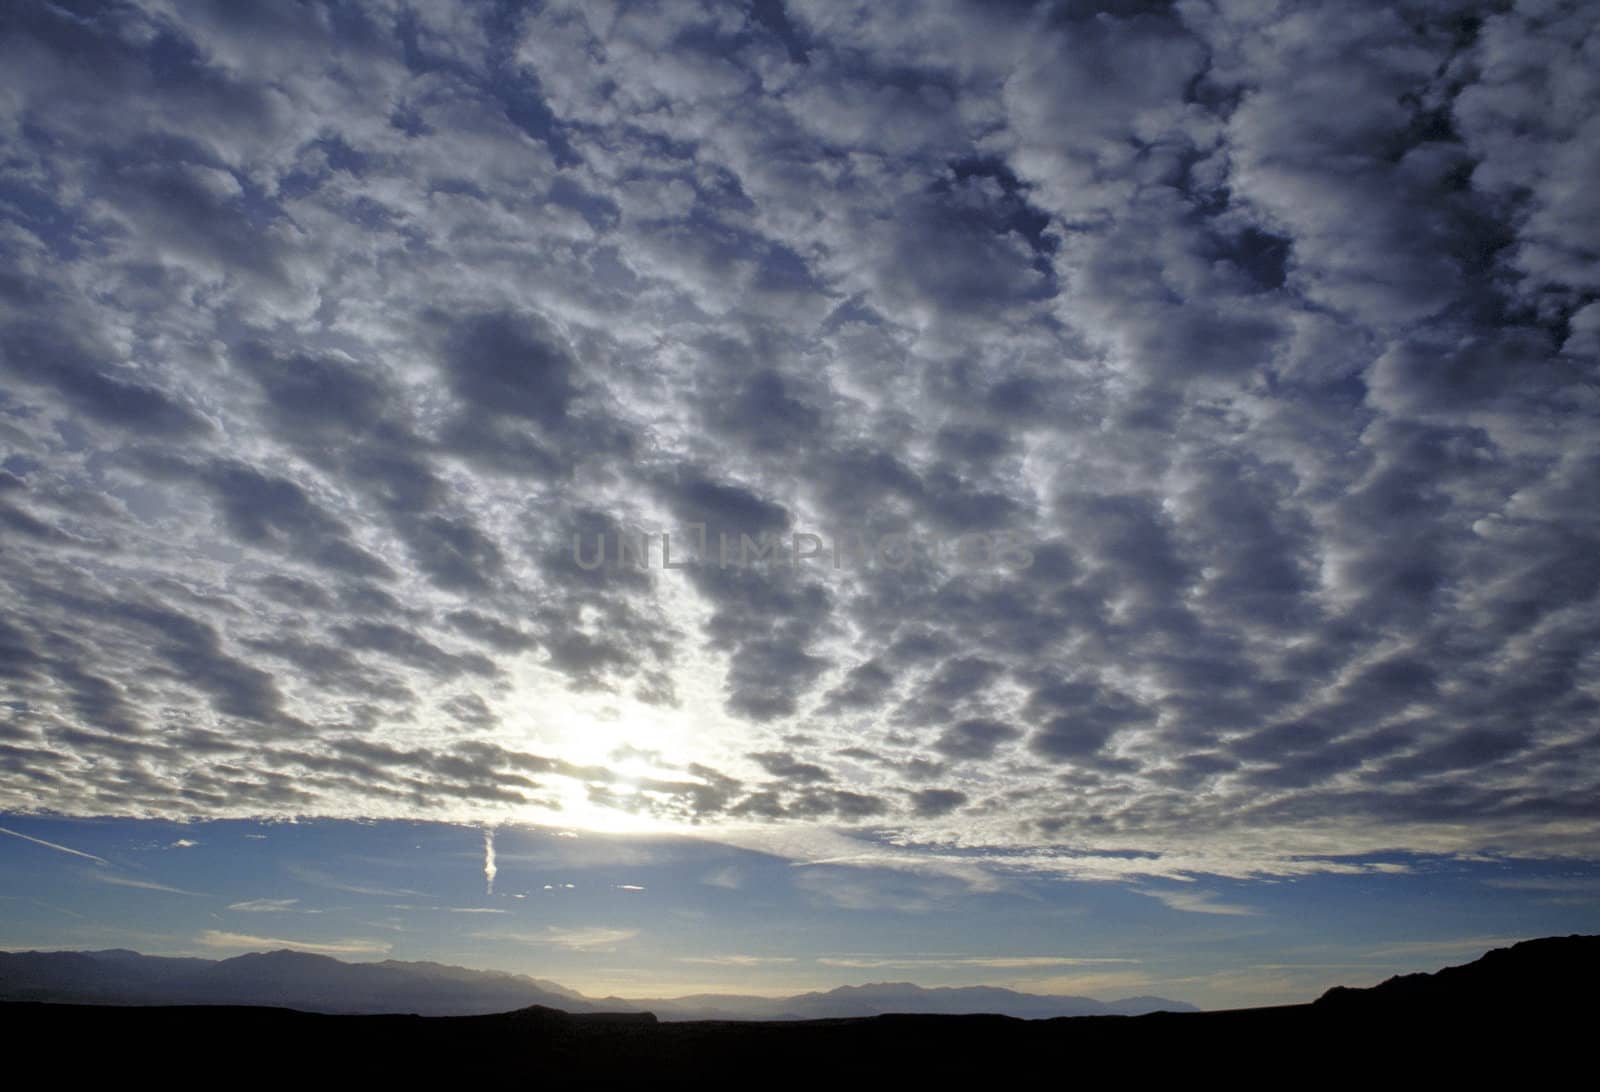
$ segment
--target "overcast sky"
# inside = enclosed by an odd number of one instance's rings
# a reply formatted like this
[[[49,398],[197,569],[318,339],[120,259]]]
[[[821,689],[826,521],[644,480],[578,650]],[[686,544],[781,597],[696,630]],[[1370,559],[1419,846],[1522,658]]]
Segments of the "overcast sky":
[[[905,2],[109,4],[23,0],[0,14],[0,807],[0,825],[38,837],[31,813],[83,818],[399,820],[375,842],[436,821],[481,855],[482,829],[649,840],[799,866],[769,897],[820,930],[839,889],[913,883],[894,915],[964,909],[939,950],[993,955],[988,897],[1148,902],[1176,921],[1272,921],[1277,885],[1416,894],[1422,872],[1528,867],[1593,925],[1600,802],[1600,18],[1583,2]],[[1002,956],[1136,958],[1164,927],[1121,913],[1124,925]],[[48,868],[98,864],[1,837],[12,916]],[[1534,885],[1494,935],[1538,932],[1553,890]],[[1422,943],[1474,939],[1438,897]],[[713,932],[739,913],[674,903]],[[49,942],[18,916],[0,944]],[[644,567],[617,548],[651,534]],[[716,871],[689,853],[683,883]]]

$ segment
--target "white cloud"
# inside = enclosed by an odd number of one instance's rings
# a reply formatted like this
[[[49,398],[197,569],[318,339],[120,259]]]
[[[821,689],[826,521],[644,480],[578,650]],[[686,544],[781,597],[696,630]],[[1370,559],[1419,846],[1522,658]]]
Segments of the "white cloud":
[[[286,865],[285,870],[296,879],[319,887],[351,894],[376,897],[403,897],[420,895],[417,891],[343,879],[319,869],[296,863]]]
[[[244,912],[284,912],[294,910],[298,907],[299,900],[294,898],[256,898],[233,903],[228,906],[228,910]]]
[[[1000,970],[1011,970],[1139,963],[1137,959],[1043,956],[942,957],[832,956],[818,958],[817,962],[827,966],[858,969],[937,967],[943,968],[972,967]]]
[[[189,896],[201,897],[203,893],[168,885],[153,881],[107,873],[89,872],[88,876],[97,882],[114,886]]]
[[[1145,888],[1136,888],[1141,893],[1157,899],[1170,908],[1189,913],[1230,916],[1251,916],[1261,912],[1255,908],[1239,904],[1220,901],[1214,894],[1202,891],[1160,890]]]
[[[345,938],[315,942],[292,940],[217,930],[206,930],[197,939],[198,943],[209,948],[243,951],[259,951],[289,949],[331,956],[373,956],[387,954],[393,947],[389,942],[363,938]]]
[[[552,946],[574,951],[611,950],[639,936],[639,930],[626,928],[548,926],[539,931],[485,931],[472,934],[474,939],[487,941],[539,946]]]

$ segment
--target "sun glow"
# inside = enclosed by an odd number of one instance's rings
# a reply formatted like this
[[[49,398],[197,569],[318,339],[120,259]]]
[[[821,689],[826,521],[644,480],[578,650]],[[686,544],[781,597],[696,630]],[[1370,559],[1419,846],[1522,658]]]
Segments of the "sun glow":
[[[747,729],[727,719],[714,695],[703,691],[681,694],[677,707],[647,703],[630,695],[571,693],[531,680],[508,707],[499,743],[503,746],[560,762],[560,771],[535,777],[551,807],[533,807],[526,820],[597,833],[666,833],[689,828],[689,815],[674,815],[672,787],[704,780],[688,769],[696,762],[730,772],[746,765],[742,753],[752,748]]]

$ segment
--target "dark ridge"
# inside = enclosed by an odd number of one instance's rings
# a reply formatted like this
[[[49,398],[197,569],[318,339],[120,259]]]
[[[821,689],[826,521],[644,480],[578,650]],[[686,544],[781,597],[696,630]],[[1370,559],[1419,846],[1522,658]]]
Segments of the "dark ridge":
[[[1591,991],[1600,977],[1600,936],[1571,935],[1522,941],[1509,948],[1493,949],[1472,963],[1444,968],[1438,972],[1396,976],[1368,989],[1333,987],[1315,1003],[1324,1008],[1362,1007],[1443,1009],[1486,1008],[1510,1004],[1536,1007],[1592,1006]],[[1523,991],[1536,984],[1540,993],[1524,997]]]
[[[1576,936],[1525,942],[1435,974],[1399,976],[1371,989],[1336,989],[1312,1004],[1229,1011],[1025,1020],[1002,1016],[886,1015],[859,1019],[659,1022],[649,1013],[575,1014],[540,1005],[486,1017],[342,1016],[239,1006],[121,1007],[25,1003],[0,1004],[0,1017],[14,1054],[46,1043],[84,1048],[49,1052],[56,1072],[71,1074],[75,1083],[149,1066],[173,1077],[248,1074],[251,1085],[268,1078],[319,1085],[332,1078],[418,1081],[732,1081],[759,1088],[772,1080],[970,1080],[1001,1087],[1038,1081],[1080,1087],[1091,1081],[1214,1075],[1231,1083],[1295,1086],[1307,1076],[1390,1083],[1402,1077],[1437,1084],[1472,1076],[1474,1086],[1514,1072],[1518,1087],[1543,1087],[1587,1061],[1594,1006],[1587,996],[1600,956],[1600,936]]]

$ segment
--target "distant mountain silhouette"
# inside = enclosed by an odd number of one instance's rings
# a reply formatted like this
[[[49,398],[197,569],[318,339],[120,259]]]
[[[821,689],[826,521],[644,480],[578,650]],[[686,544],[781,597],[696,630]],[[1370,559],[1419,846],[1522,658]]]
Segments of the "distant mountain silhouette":
[[[412,1013],[428,1016],[481,1015],[537,1006],[574,1013],[651,1011],[666,1020],[789,1020],[870,1016],[885,1013],[991,1013],[1026,1018],[1197,1010],[1184,1003],[1151,997],[1105,1002],[1085,997],[1035,995],[991,987],[924,988],[908,983],[871,984],[777,999],[729,994],[666,999],[593,999],[548,980],[423,962],[347,963],[327,956],[288,950],[249,954],[223,960],[152,957],[125,951],[0,953],[0,1000],[133,1005],[266,1005],[330,1014]]]
[[[958,1080],[1004,1087],[1044,1081],[1066,1084],[1217,1080],[1233,1085],[1375,1085],[1552,1087],[1588,1070],[1593,1019],[1592,988],[1600,962],[1600,937],[1577,936],[1525,942],[1435,974],[1401,976],[1369,989],[1332,989],[1315,1003],[1228,1011],[1024,1020],[998,1015],[890,1015],[853,1019],[659,1022],[649,1013],[574,1014],[541,1004],[495,1015],[436,1018],[405,1015],[321,1015],[280,1008],[204,1007],[123,1007],[0,1002],[0,1022],[14,1057],[42,1057],[75,1080],[126,1078],[133,1059],[166,1076],[202,1075],[211,1083],[273,1079],[296,1086],[340,1080],[463,1083],[478,1081],[686,1080],[764,1085],[769,1080],[945,1084]],[[25,953],[4,959],[8,996],[17,983],[8,968],[54,963],[81,977],[86,968],[122,974],[145,957],[118,953]],[[269,953],[227,968],[220,978],[261,966],[327,968],[292,953]],[[164,960],[151,972],[183,978],[208,961]]]
[[[1192,1004],[1155,997],[1139,997],[1106,1002],[1087,997],[1064,995],[1035,995],[992,986],[924,988],[910,983],[876,983],[780,998],[767,998],[736,995],[698,995],[669,999],[633,1000],[629,1003],[652,1011],[665,1020],[761,1019],[766,1020],[823,1019],[873,1016],[892,1013],[961,1015],[966,1014],[993,1014],[1028,1019],[1094,1015],[1138,1015],[1156,1011],[1199,1012]]]
[[[434,1016],[488,1014],[539,1005],[574,1012],[593,1012],[617,1006],[597,1004],[558,984],[517,975],[474,970],[427,962],[347,963],[327,956],[288,950],[249,954],[223,960],[151,957],[124,950],[91,952],[34,952],[0,953],[0,1000],[67,1002],[127,1005],[267,1005],[324,1013],[411,1013]]]

